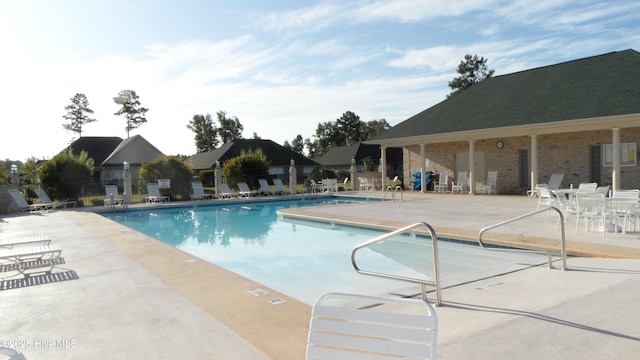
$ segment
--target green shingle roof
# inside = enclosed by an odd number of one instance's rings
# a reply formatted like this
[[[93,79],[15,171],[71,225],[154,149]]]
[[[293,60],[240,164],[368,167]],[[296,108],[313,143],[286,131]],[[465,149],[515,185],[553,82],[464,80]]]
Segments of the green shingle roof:
[[[625,50],[494,77],[487,79],[460,93],[417,114],[368,141],[373,144],[377,140],[386,140],[425,135],[433,135],[522,125],[526,125],[627,114],[640,114],[640,54],[634,50]]]

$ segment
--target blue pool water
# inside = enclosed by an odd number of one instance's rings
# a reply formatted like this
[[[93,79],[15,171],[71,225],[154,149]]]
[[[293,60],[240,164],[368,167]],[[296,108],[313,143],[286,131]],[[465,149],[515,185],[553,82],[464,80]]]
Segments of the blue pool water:
[[[419,292],[418,285],[357,274],[352,267],[350,258],[353,247],[378,236],[380,232],[358,228],[332,226],[322,223],[278,220],[277,210],[291,207],[335,205],[337,201],[293,200],[289,201],[238,203],[206,206],[144,210],[102,214],[106,217],[140,232],[311,305],[323,293],[335,291],[377,295],[388,293],[414,294]],[[544,260],[540,256],[488,252],[477,247],[449,242],[439,242],[442,285],[447,286],[538,264]],[[359,266],[363,269],[417,278],[432,278],[431,240],[423,237],[400,236],[360,252],[357,259]],[[356,204],[342,204],[341,206],[359,206]]]

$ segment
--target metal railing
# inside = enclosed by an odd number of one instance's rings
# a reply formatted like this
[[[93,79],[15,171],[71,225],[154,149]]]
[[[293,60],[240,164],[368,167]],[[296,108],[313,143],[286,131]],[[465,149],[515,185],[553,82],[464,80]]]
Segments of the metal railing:
[[[553,269],[553,261],[552,257],[553,251],[548,251],[532,249],[518,248],[520,249],[512,248],[501,248],[489,247],[485,245],[482,240],[483,234],[487,231],[521,220],[546,211],[554,211],[558,213],[560,228],[561,228],[560,253],[562,260],[562,270],[567,270],[566,249],[566,243],[564,221],[564,216],[561,210],[555,207],[550,206],[513,218],[485,228],[481,229],[478,236],[479,245],[486,250],[497,251],[524,252],[532,253],[547,254],[548,256],[549,269]]]
[[[407,226],[386,234],[384,234],[364,243],[358,245],[352,250],[351,259],[352,264],[357,273],[362,274],[420,284],[421,286],[422,300],[427,301],[426,288],[427,284],[436,288],[436,299],[437,305],[441,305],[442,301],[441,296],[440,272],[439,265],[437,241],[437,237],[434,229],[427,223],[422,222]],[[377,272],[367,271],[360,269],[356,263],[355,257],[358,251],[373,244],[386,240],[392,237],[406,233],[418,227],[425,227],[430,234],[432,241],[434,273],[434,280],[422,279],[413,278],[395,275]]]
[[[384,191],[383,201],[386,200],[387,195],[391,189],[391,201],[393,201],[395,200],[395,196],[398,191],[400,192],[400,201],[403,201],[403,191],[401,186],[397,186],[393,187],[391,186],[387,186],[385,192]]]

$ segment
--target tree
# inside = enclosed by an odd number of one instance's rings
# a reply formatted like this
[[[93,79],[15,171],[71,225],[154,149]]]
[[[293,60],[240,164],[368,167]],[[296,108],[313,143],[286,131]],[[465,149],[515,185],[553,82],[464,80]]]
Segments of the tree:
[[[9,184],[9,177],[8,172],[7,172],[5,167],[4,166],[0,166],[0,185],[5,185]]]
[[[299,133],[292,141],[291,146],[291,150],[297,153],[302,154],[304,150],[304,142],[303,138]]]
[[[196,144],[197,152],[199,153],[211,151],[218,147],[219,141],[217,137],[218,131],[214,125],[213,120],[210,114],[204,115],[194,115],[192,120],[190,120],[187,127],[195,133],[194,139]]]
[[[365,140],[369,139],[374,136],[379,134],[391,128],[390,124],[384,119],[377,119],[379,120],[374,120],[366,122],[363,127],[364,128],[363,132]]]
[[[181,158],[173,156],[161,156],[151,161],[142,165],[140,169],[140,177],[149,183],[155,183],[159,179],[171,179],[171,190],[174,195],[178,195],[185,199],[189,199],[191,193],[192,171],[188,164]]]
[[[358,115],[348,110],[338,119],[334,122],[327,122],[319,123],[314,134],[315,140],[305,140],[304,144],[307,148],[309,157],[316,157],[321,156],[333,147],[340,146],[350,145],[367,139],[367,131],[366,124],[361,121]]]
[[[26,162],[20,167],[19,172],[21,184],[35,184],[39,182],[39,169],[40,167],[35,157],[31,157],[26,160]]]
[[[485,79],[490,77],[494,74],[494,70],[489,70],[487,66],[488,59],[481,57],[479,59],[477,55],[472,56],[467,54],[458,66],[457,73],[462,75],[454,78],[448,85],[453,91],[446,97],[448,98],[459,93]]]
[[[226,112],[220,110],[217,114],[217,118],[220,125],[218,133],[223,144],[230,142],[237,139],[242,139],[242,135],[243,127],[240,123],[237,117],[227,118],[226,116]]]
[[[89,158],[87,152],[83,151],[78,155],[74,155],[71,149],[67,149],[49,160],[43,163],[40,169],[40,182],[42,187],[53,200],[60,200],[75,199],[77,193],[83,186],[87,186],[90,182],[94,169],[94,162],[93,158]]]
[[[127,133],[127,137],[129,137],[130,131],[137,128],[142,124],[147,122],[145,115],[148,110],[147,108],[142,107],[138,96],[134,90],[122,90],[113,99],[115,103],[122,106],[114,115],[124,115],[128,121],[125,129]]]
[[[336,146],[352,145],[360,141],[366,140],[366,136],[363,132],[363,122],[361,122],[359,116],[350,111],[346,111],[339,119],[336,120],[336,130],[339,135],[336,139]]]
[[[258,150],[250,150],[248,151],[242,150],[240,156],[229,159],[224,165],[222,170],[225,177],[230,185],[236,186],[238,182],[247,182],[250,187],[257,188],[259,184],[258,179],[263,178],[267,178],[269,174],[269,163],[261,148],[256,149]]]
[[[87,114],[94,114],[93,110],[89,108],[89,104],[87,98],[84,94],[78,93],[71,98],[71,104],[66,106],[67,113],[62,117],[69,122],[62,127],[68,131],[76,132],[81,138],[82,126],[85,124],[96,121],[96,119],[90,118]]]

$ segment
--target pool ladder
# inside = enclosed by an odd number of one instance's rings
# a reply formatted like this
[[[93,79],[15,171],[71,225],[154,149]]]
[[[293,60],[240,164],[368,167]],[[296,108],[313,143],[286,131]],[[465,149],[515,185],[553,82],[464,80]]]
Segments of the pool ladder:
[[[560,254],[562,262],[562,270],[567,270],[566,246],[566,242],[564,222],[564,216],[561,210],[555,207],[550,206],[513,218],[485,228],[481,229],[478,236],[479,245],[486,250],[499,251],[522,252],[545,254],[548,254],[548,268],[553,269],[553,263],[552,254]],[[529,249],[501,248],[489,247],[484,243],[482,239],[485,232],[517,221],[528,218],[537,214],[548,211],[552,211],[557,213],[559,217],[558,222],[560,226],[561,239],[560,240],[560,251],[548,251]]]
[[[391,190],[391,201],[395,201],[395,197],[396,193],[400,192],[400,201],[403,201],[403,192],[402,187],[398,185],[394,187],[392,185],[388,185],[386,188],[383,198],[383,201],[386,200],[387,195]]]
[[[439,263],[437,241],[437,237],[434,229],[428,223],[420,222],[399,229],[377,237],[354,247],[351,254],[351,261],[355,271],[361,274],[391,279],[420,284],[421,288],[422,299],[427,302],[427,292],[426,287],[427,285],[435,287],[436,291],[436,301],[437,305],[441,305],[442,301]],[[358,251],[369,246],[383,241],[398,235],[409,232],[420,227],[425,227],[429,233],[432,241],[434,272],[434,280],[413,278],[389,274],[364,270],[360,269],[356,262],[355,258]]]

